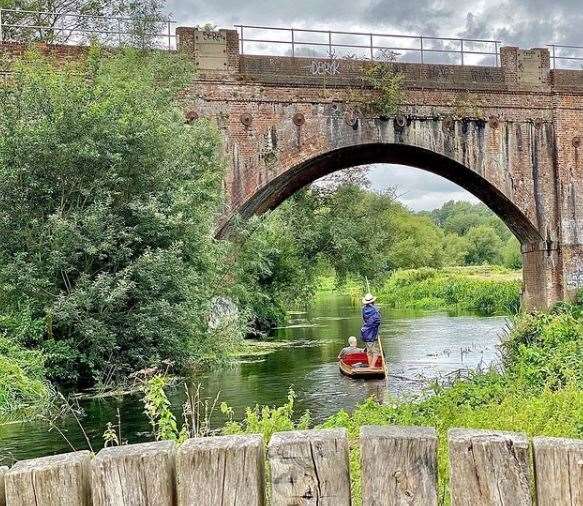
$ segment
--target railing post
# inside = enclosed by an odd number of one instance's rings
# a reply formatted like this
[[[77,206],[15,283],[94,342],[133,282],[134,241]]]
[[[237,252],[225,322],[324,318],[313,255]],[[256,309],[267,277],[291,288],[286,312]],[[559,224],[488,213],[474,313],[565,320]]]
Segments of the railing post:
[[[9,468],[7,466],[4,466],[0,467],[0,506],[6,506],[5,485],[5,475]]]
[[[363,504],[390,506],[400,506],[406,504],[412,506],[437,506],[437,431],[431,428],[411,427],[391,427],[363,426],[360,433],[362,472],[362,492]]]
[[[243,25],[241,25],[240,28],[240,41],[241,55],[245,54],[244,53],[244,34]]]
[[[553,43],[552,48],[552,52],[553,66],[553,70],[557,69],[556,68],[556,53],[555,51],[556,47]]]
[[[527,437],[522,434],[484,430],[464,429],[451,429],[448,433],[451,502],[452,506],[485,505],[496,505],[511,504],[515,506],[532,506],[530,483],[529,447]]]
[[[538,506],[553,506],[577,504],[583,504],[583,445],[583,440],[579,440],[545,437],[534,437],[533,442],[533,449],[536,474],[536,493]]]
[[[499,61],[498,46],[498,42],[494,42],[495,48],[495,66],[498,67],[499,65]]]
[[[195,504],[199,506],[230,505],[239,504],[247,506],[263,506],[265,501],[264,457],[263,442],[261,435],[236,435],[234,436],[219,436],[189,439],[177,450],[176,461],[177,506],[187,506]]]
[[[272,506],[287,506],[292,505],[350,506],[351,500],[349,470],[348,442],[346,429],[332,429],[330,430],[315,430],[283,432],[274,434],[268,446],[268,457],[271,468]]]
[[[4,36],[3,29],[3,9],[0,9],[0,43],[3,43],[3,34]]]
[[[170,52],[171,48],[171,23],[169,19],[168,21],[168,49]]]
[[[373,35],[374,34],[370,33],[370,53],[371,61],[374,60],[374,48],[373,39]]]
[[[295,41],[294,30],[295,29],[291,28],[291,41],[292,57],[295,57]]]
[[[460,40],[461,54],[461,64],[463,67],[464,63],[464,40],[462,39]]]
[[[423,36],[420,36],[420,52],[421,62],[423,65],[424,61],[424,53],[423,40]]]
[[[332,57],[332,32],[330,31],[328,31],[328,38],[329,52],[329,56]]]
[[[90,451],[79,451],[81,452],[70,453],[17,462],[5,475],[6,503],[11,506],[47,505],[56,506],[87,506],[91,504],[90,495],[90,484],[89,480],[91,455]]]
[[[105,448],[98,453],[92,464],[92,488],[93,506],[105,506],[121,504],[133,504],[143,506],[173,506],[175,502],[174,479],[174,466],[175,444],[172,440],[157,442]]]

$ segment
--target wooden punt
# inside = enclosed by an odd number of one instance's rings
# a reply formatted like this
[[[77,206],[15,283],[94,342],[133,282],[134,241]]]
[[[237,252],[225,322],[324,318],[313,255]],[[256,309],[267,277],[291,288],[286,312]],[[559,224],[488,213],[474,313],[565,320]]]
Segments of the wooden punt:
[[[379,356],[376,364],[377,368],[372,368],[368,366],[368,360],[367,353],[362,352],[346,355],[341,359],[339,361],[339,370],[345,375],[352,378],[385,378],[385,370],[383,357]]]

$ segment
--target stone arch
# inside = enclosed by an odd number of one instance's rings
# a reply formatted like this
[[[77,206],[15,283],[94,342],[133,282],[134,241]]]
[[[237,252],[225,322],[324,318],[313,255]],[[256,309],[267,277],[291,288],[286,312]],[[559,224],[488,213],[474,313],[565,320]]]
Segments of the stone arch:
[[[367,143],[337,148],[315,156],[282,171],[244,201],[234,213],[246,218],[274,209],[286,199],[305,186],[324,176],[336,171],[360,165],[378,163],[389,163],[405,165],[428,171],[443,177],[457,184],[474,195],[502,219],[522,244],[543,243],[544,239],[541,233],[524,212],[501,191],[480,174],[448,156],[415,145],[390,143]],[[219,237],[228,234],[229,221],[220,228]]]

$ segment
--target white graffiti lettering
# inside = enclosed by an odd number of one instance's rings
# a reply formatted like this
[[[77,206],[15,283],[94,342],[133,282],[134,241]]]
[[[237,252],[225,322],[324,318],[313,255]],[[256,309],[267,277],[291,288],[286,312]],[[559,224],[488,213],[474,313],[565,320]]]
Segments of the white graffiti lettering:
[[[316,60],[311,62],[310,71],[312,75],[338,75],[340,72],[340,66],[338,61],[318,61]]]

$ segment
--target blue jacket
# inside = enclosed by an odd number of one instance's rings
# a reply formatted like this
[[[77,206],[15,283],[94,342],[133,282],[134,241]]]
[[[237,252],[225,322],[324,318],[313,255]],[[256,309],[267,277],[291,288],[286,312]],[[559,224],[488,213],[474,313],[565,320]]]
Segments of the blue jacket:
[[[372,304],[368,304],[363,307],[362,314],[364,324],[361,329],[361,337],[364,342],[372,342],[377,340],[381,319],[380,312],[376,306]]]

